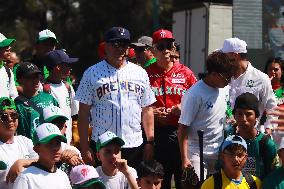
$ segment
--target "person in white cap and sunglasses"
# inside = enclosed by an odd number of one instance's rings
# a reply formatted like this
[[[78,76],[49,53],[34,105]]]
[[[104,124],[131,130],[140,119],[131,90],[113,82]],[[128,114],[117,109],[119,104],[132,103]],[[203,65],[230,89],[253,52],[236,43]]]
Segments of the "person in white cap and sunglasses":
[[[34,150],[38,153],[39,157],[38,161],[34,163],[18,176],[16,180],[14,185],[14,189],[51,189],[71,189],[71,185],[67,175],[61,170],[56,168],[56,162],[60,161],[62,150],[61,146],[61,142],[67,142],[67,140],[61,133],[57,126],[53,124],[49,123],[43,123],[36,128],[34,134],[33,140],[34,146]]]
[[[229,84],[230,88],[230,102],[231,108],[234,107],[234,103],[237,96],[241,95],[242,93],[249,92],[255,95],[259,99],[260,103],[259,109],[260,117],[263,115],[264,111],[270,110],[277,106],[276,99],[272,89],[271,82],[266,74],[257,69],[248,61],[247,56],[247,43],[239,38],[229,38],[224,40],[223,47],[219,50],[224,53],[225,53],[229,56],[230,60],[234,62],[238,66],[234,71],[233,76]],[[267,133],[271,133],[272,125],[270,124],[271,116],[268,116],[263,128],[262,126],[260,129],[263,133],[265,128]]]
[[[0,90],[0,97],[4,97],[15,98],[19,95],[18,94],[15,84],[14,77],[12,70],[8,68],[5,64],[5,61],[9,59],[11,55],[11,46],[15,41],[15,39],[7,38],[1,33],[0,34]]]

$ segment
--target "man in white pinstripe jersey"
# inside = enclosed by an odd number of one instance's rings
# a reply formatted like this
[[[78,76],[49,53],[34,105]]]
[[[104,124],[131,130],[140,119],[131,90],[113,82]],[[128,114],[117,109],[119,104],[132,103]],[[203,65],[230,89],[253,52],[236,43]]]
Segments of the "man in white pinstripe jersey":
[[[88,136],[89,115],[92,119],[91,124],[93,128],[91,142],[92,147],[99,136],[107,131],[111,131],[124,140],[125,144],[122,148],[122,158],[127,159],[130,166],[135,167],[141,161],[142,155],[142,147],[144,146],[144,160],[153,158],[154,132],[153,111],[150,105],[156,101],[154,94],[150,87],[148,75],[144,69],[128,61],[127,60],[128,50],[130,42],[130,34],[127,29],[120,27],[111,27],[105,34],[105,43],[106,59],[92,66],[86,70],[81,81],[75,98],[80,102],[78,125],[82,156],[85,163],[94,163],[94,154],[95,148],[89,147],[87,136]],[[146,140],[144,145],[142,136],[141,121],[146,135]]]

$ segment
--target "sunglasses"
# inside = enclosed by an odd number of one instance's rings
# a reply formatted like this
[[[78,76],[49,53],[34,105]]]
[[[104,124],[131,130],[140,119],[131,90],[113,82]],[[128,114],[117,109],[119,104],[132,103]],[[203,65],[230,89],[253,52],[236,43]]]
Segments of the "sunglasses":
[[[164,43],[158,43],[157,42],[156,47],[159,51],[163,51],[167,49],[170,50],[171,50],[175,47],[174,46],[173,42],[168,42]]]
[[[0,120],[5,123],[8,123],[9,121],[9,117],[14,121],[15,121],[19,118],[19,114],[17,112],[13,112],[11,113],[1,113],[0,116]]]
[[[170,58],[175,59],[179,59],[181,57],[179,56],[171,55]]]
[[[133,49],[137,52],[143,52],[149,49],[151,47],[144,46],[146,47],[136,47]]]
[[[114,41],[112,42],[111,43],[112,47],[117,48],[128,48],[130,44],[128,41]]]

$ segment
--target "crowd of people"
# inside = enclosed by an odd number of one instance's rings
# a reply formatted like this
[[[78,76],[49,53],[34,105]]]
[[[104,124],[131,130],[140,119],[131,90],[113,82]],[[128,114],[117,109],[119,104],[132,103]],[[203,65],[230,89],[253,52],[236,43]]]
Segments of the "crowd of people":
[[[264,72],[256,69],[247,57],[247,43],[237,38],[225,39],[222,47],[208,55],[206,62],[206,76],[198,80],[192,70],[180,62],[180,46],[176,42],[171,31],[164,29],[156,30],[152,36],[142,36],[135,42],[131,41],[130,33],[126,28],[112,27],[105,32],[104,41],[97,47],[101,61],[86,69],[78,87],[74,87],[71,77],[72,65],[78,63],[80,59],[70,57],[65,49],[57,49],[58,40],[53,32],[47,29],[39,32],[35,48],[35,54],[28,60],[21,61],[12,48],[16,40],[0,34],[0,189],[43,189],[47,188],[62,189],[68,188],[105,189],[145,189],[196,188],[209,189],[250,188],[261,189],[284,188],[284,115],[282,59],[277,57],[268,60]],[[202,138],[197,134],[203,132]]]

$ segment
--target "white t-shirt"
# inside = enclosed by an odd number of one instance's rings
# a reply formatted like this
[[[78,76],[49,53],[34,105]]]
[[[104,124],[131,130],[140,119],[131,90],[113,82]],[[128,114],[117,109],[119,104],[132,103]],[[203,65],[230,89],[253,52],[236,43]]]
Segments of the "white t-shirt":
[[[119,69],[117,69],[109,64],[104,60],[87,69],[84,74],[77,91],[75,99],[82,103],[92,106],[91,110],[92,124],[93,127],[92,140],[96,141],[101,134],[107,131],[110,131],[114,133],[125,141],[124,148],[130,148],[139,146],[143,143],[141,125],[141,116],[142,108],[153,104],[156,100],[153,91],[151,90],[148,76],[145,70],[141,67],[130,62],[126,62],[125,66]]]
[[[15,99],[18,95],[18,93],[15,85],[14,76],[13,72],[9,69],[11,74],[10,83],[9,81],[9,77],[4,66],[3,65],[1,69],[0,67],[0,97],[9,97]],[[1,60],[0,63],[1,65]]]
[[[72,189],[70,182],[66,173],[59,169],[57,169],[55,173],[46,172],[46,171],[34,166],[30,166],[18,176],[15,182],[13,189]]]
[[[204,130],[204,140],[203,138],[204,146],[204,154],[210,156],[218,153],[218,150],[223,140],[223,129],[225,125],[226,119],[226,115],[227,101],[229,101],[229,91],[228,87],[222,88],[213,88],[209,86],[202,80],[200,80],[188,90],[182,99],[181,106],[181,115],[178,123],[188,126],[188,138],[189,150],[194,153],[199,153],[199,143],[197,131],[200,130]]]
[[[36,152],[34,152],[33,148],[33,144],[31,140],[26,137],[20,135],[14,137],[14,142],[10,144],[7,144],[0,141],[0,161],[4,162],[7,166],[7,170],[0,170],[0,188],[3,189],[9,189],[13,188],[13,184],[12,183],[6,184],[5,182],[7,173],[8,173],[10,168],[14,163],[16,161],[19,159],[33,159],[38,158],[38,156]]]
[[[67,128],[66,130],[66,134],[67,142],[69,145],[72,139],[72,120],[71,116],[78,114],[79,106],[79,102],[75,100],[74,101],[75,94],[74,90],[72,86],[70,86],[71,90],[71,91],[70,95],[69,92],[64,83],[62,82],[59,84],[48,83],[50,84],[51,94],[57,101],[59,103],[59,107],[61,108],[63,112],[69,120],[66,121]]]
[[[127,179],[122,172],[118,172],[115,176],[109,176],[105,175],[103,171],[101,166],[100,166],[96,168],[96,169],[100,177],[100,180],[105,184],[106,188],[107,189],[131,189],[129,184],[128,183]],[[131,174],[136,180],[137,177],[137,173],[135,169],[131,167],[129,167]]]
[[[232,78],[231,82],[229,83],[230,89],[230,99],[231,107],[234,108],[235,101],[237,97],[243,93],[248,92],[253,94],[257,97],[260,102],[259,109],[260,115],[259,119],[265,110],[270,110],[276,107],[277,103],[276,98],[271,85],[271,82],[266,74],[255,68],[250,64],[252,63],[248,63],[248,66],[246,71],[236,79]],[[267,120],[265,124],[265,127],[271,128],[272,125],[269,123],[272,118],[271,116],[267,116]]]

